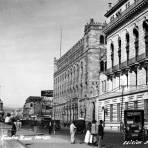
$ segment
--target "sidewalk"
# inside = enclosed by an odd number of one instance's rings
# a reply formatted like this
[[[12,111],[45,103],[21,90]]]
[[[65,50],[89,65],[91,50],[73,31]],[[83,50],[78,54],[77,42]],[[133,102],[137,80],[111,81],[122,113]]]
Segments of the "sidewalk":
[[[76,146],[71,145],[70,142],[70,138],[69,129],[68,131],[64,129],[60,130],[61,131],[56,131],[55,136],[54,134],[50,135],[48,133],[47,129],[37,130],[39,131],[35,132],[31,129],[20,129],[17,133],[16,135],[19,136],[29,136],[33,138],[29,140],[20,140],[21,142],[22,143],[28,147],[30,145],[35,147],[36,146],[43,145],[45,146],[41,146],[46,148],[46,144],[48,148],[49,147],[48,143],[53,144],[66,144],[70,145],[67,147],[77,147],[77,146],[82,148],[88,147],[86,148],[96,147],[92,145],[88,145],[84,143],[80,144],[80,140],[82,142],[84,138],[85,135],[83,135],[83,137],[80,135],[76,135],[76,144],[73,144]],[[117,137],[113,140],[115,140],[115,143],[109,142],[105,143],[103,141],[104,147],[101,148],[123,148],[123,146],[118,144],[119,145],[115,144],[118,142],[119,143],[118,139],[116,134],[114,135],[110,135],[108,136]],[[39,139],[36,139],[37,136],[39,136]],[[107,136],[104,140],[106,141],[107,140]],[[46,138],[48,139],[44,139],[44,137]]]

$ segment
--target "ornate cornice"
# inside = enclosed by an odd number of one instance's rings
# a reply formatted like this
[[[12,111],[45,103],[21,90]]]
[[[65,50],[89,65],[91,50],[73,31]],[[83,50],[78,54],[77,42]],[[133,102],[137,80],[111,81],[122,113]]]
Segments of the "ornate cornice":
[[[145,9],[142,9],[148,7],[148,1],[146,0],[141,0],[137,1],[136,3],[134,3],[127,9],[121,13],[120,17],[115,18],[112,22],[108,23],[104,29],[103,32],[107,35],[111,33],[116,29],[118,29],[121,25],[122,24],[123,24],[128,21],[128,19],[133,17],[139,13],[143,10]]]
[[[119,0],[108,12],[103,16],[108,17],[113,13],[121,6],[129,0]]]

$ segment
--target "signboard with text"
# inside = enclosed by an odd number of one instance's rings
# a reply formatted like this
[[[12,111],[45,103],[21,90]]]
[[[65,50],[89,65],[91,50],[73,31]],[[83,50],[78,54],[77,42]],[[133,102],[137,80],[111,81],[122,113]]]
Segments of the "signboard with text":
[[[41,91],[41,96],[49,97],[53,97],[53,90],[45,90]]]

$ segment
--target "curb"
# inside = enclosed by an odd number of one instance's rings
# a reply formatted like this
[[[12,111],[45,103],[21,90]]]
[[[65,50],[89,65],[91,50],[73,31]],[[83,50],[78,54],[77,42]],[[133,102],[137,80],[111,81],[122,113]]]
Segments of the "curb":
[[[24,143],[19,140],[16,140],[17,142],[25,148],[28,148]]]

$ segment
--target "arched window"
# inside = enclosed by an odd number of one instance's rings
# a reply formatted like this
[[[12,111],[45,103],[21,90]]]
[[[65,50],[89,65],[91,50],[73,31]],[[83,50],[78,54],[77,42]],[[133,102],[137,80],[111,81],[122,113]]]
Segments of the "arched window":
[[[111,44],[111,56],[112,68],[114,65],[114,46],[112,42]]]
[[[145,39],[145,43],[146,47],[145,45],[146,49],[146,56],[148,56],[148,20],[146,20],[143,22],[143,26],[145,34],[144,39]]]
[[[77,82],[79,78],[79,65],[77,63]]]
[[[148,57],[148,20],[146,20],[143,22],[143,26],[145,34],[144,38],[145,40],[145,49],[146,57]],[[146,67],[145,65],[146,77],[146,84],[148,84],[148,64]]]
[[[105,72],[107,69],[107,62],[105,60]]]
[[[102,35],[100,35],[100,44],[104,44],[104,36]]]
[[[83,76],[83,62],[81,62],[81,73]]]
[[[100,72],[104,72],[104,61],[101,61],[100,64]]]
[[[133,33],[135,37],[135,43],[134,41],[135,47],[135,53],[136,61],[138,56],[139,50],[139,35],[138,26],[137,26],[133,29]]]
[[[118,37],[118,53],[119,63],[119,67],[121,64],[121,39],[122,38]]]
[[[75,67],[74,65],[73,72],[74,78],[73,78],[75,82]]]
[[[129,61],[129,44],[130,40],[129,33],[126,33],[126,47],[127,59],[127,64]]]

